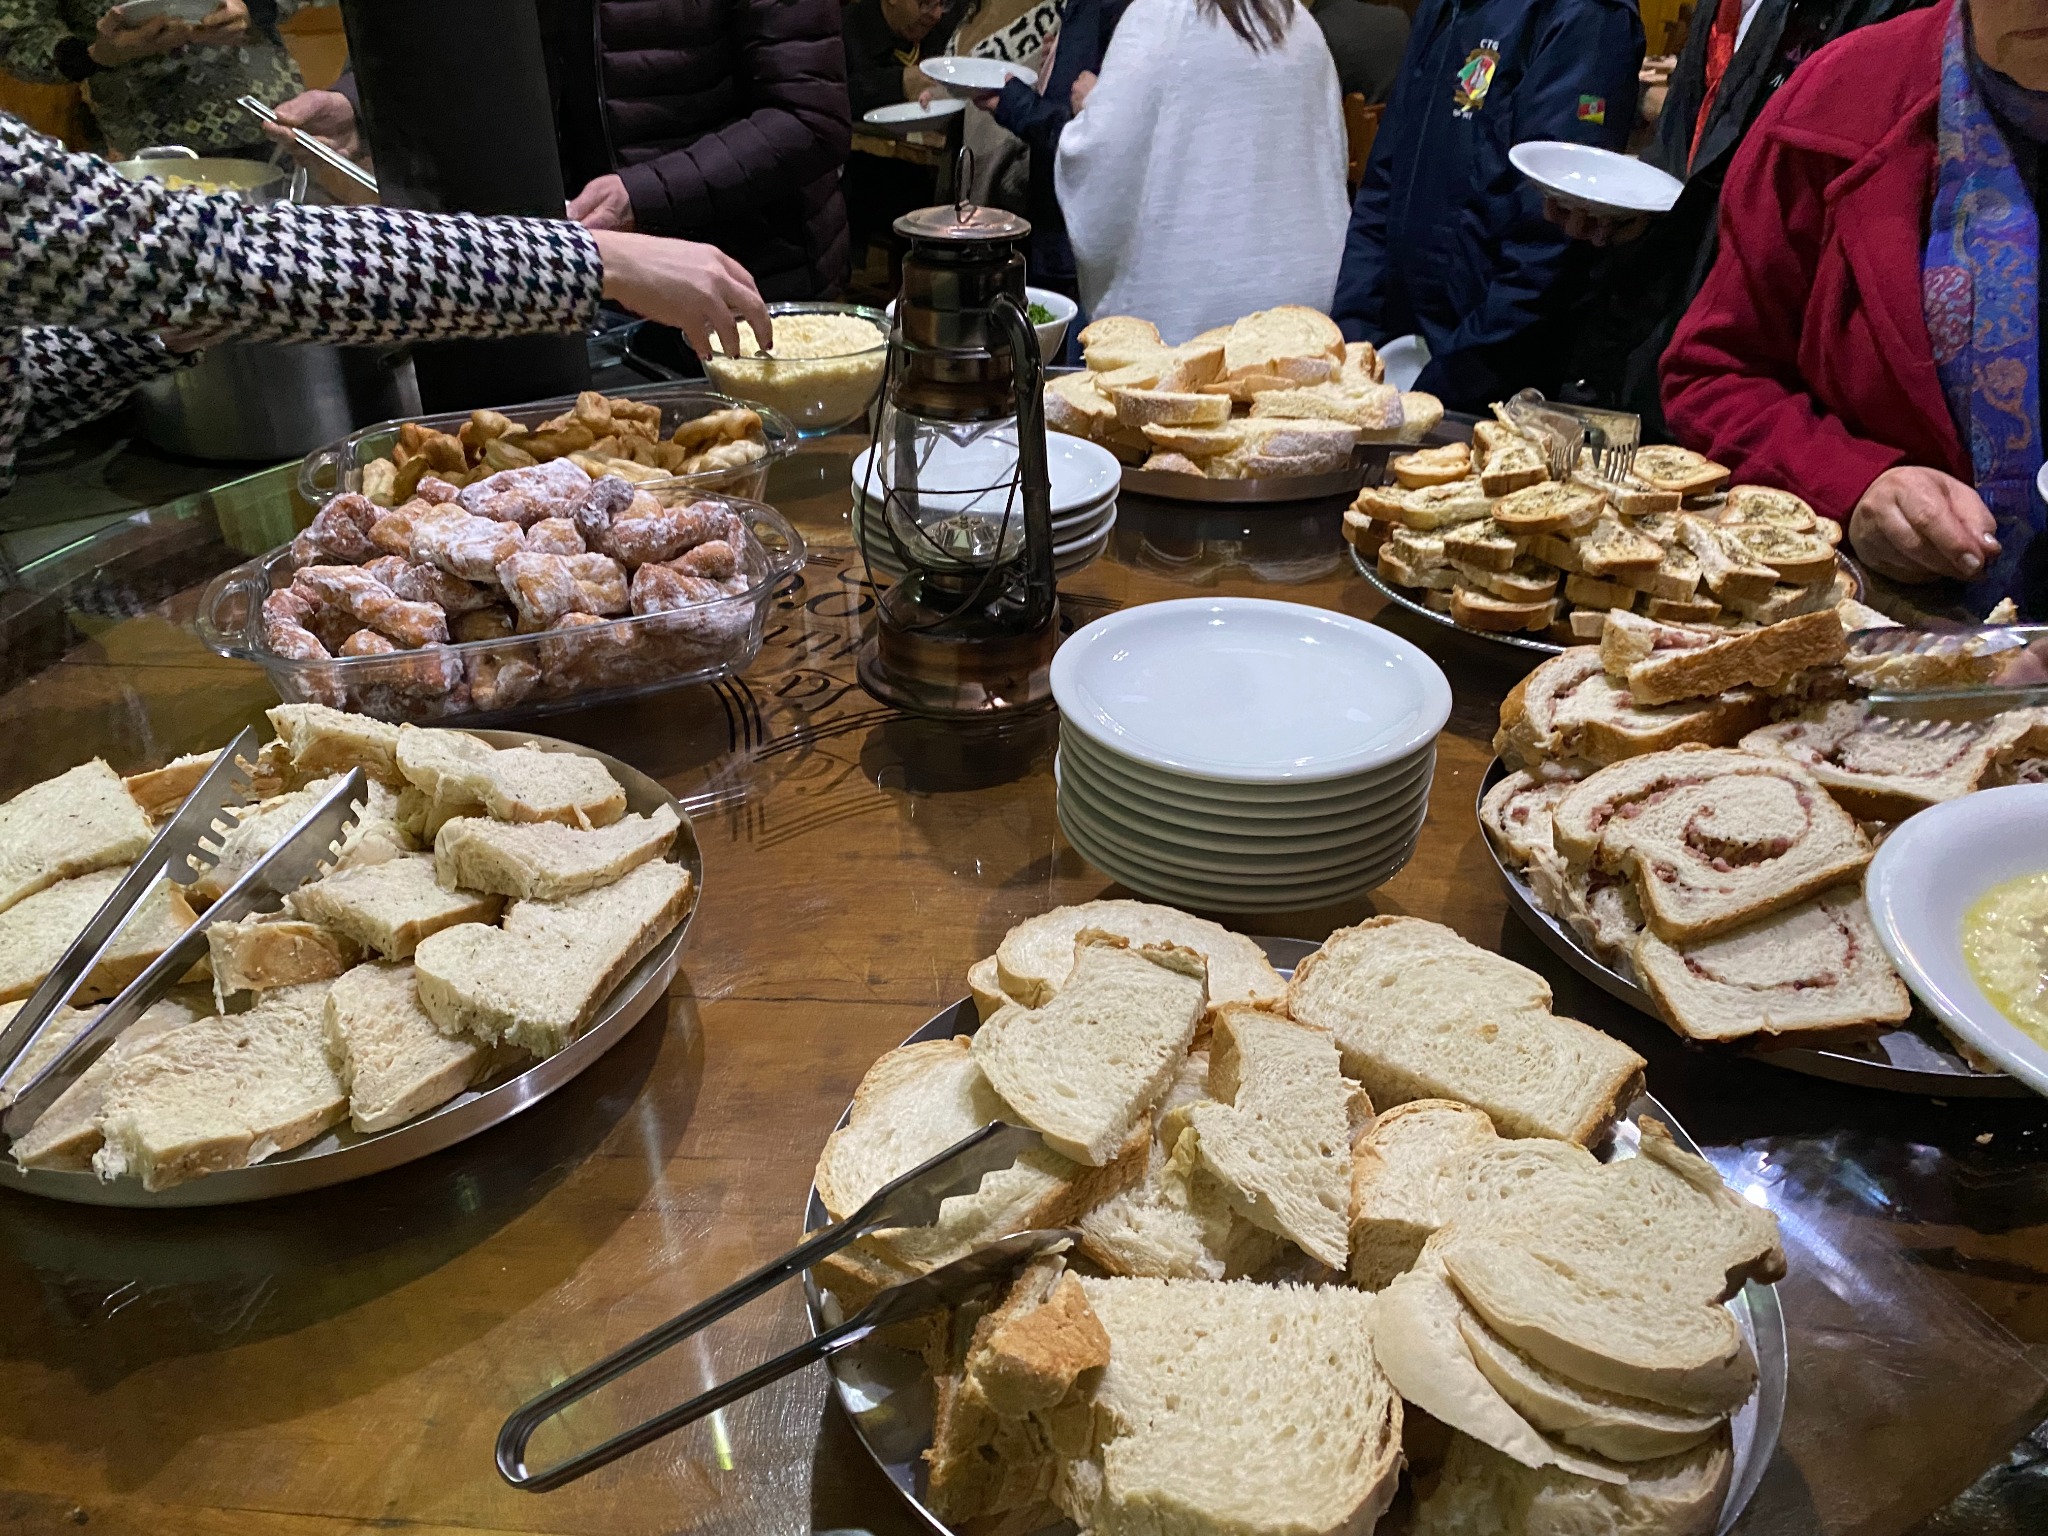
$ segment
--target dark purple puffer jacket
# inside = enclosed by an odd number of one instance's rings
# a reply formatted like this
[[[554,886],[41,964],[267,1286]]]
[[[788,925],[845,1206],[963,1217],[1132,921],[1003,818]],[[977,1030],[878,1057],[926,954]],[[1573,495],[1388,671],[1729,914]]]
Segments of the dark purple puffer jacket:
[[[850,111],[845,83],[840,0],[596,0],[605,131],[640,230],[713,242],[748,268],[768,298],[816,297],[842,282],[848,266],[847,222],[837,174],[851,147]]]

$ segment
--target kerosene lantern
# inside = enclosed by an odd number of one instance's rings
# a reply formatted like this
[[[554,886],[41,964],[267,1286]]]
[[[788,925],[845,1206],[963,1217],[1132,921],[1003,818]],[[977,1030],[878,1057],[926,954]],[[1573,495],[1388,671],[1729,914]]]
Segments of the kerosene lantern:
[[[881,592],[876,623],[863,643],[857,669],[864,688],[883,702],[923,715],[979,717],[1042,706],[1050,701],[1049,668],[1058,637],[1041,355],[1026,310],[1024,244],[1031,225],[1011,213],[963,202],[911,212],[893,226],[910,241],[891,337],[865,504],[883,512],[864,543],[885,537],[905,575]],[[870,560],[870,579],[879,591],[885,583]]]

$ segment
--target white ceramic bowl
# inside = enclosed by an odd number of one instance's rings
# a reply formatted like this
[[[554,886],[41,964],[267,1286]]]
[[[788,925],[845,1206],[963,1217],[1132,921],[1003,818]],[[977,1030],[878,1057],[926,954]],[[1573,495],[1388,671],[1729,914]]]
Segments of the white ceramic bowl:
[[[1027,286],[1027,303],[1042,306],[1053,318],[1035,325],[1042,360],[1048,367],[1056,363],[1060,355],[1068,328],[1078,311],[1075,301],[1054,291]]]
[[[1112,754],[1174,773],[1230,785],[1308,785],[1343,779],[1397,763],[1433,742],[1449,717],[1452,690],[1438,665],[1411,643],[1360,619],[1305,605],[1251,598],[1194,598],[1140,605],[1095,620],[1066,640],[1051,667],[1051,688],[1067,724]]]
[[[1906,984],[1955,1034],[2038,1092],[2048,1095],[2048,1048],[2007,1019],[1975,983],[1962,948],[1962,925],[1968,909],[1995,885],[2048,870],[2048,784],[1990,789],[1930,808],[1911,817],[1888,836],[1866,871],[1865,895],[1880,941]]]
[[[1560,141],[1530,141],[1511,147],[1509,159],[1518,171],[1562,202],[1596,212],[1620,215],[1661,214],[1669,211],[1683,190],[1683,183],[1645,162],[1598,147]]]
[[[919,67],[926,76],[945,87],[970,95],[1000,92],[1009,79],[1036,81],[1035,72],[1015,63],[971,56],[943,55],[920,62]]]
[[[2048,502],[2048,463],[2045,463],[2037,475],[2036,487],[2037,493],[2044,502]]]

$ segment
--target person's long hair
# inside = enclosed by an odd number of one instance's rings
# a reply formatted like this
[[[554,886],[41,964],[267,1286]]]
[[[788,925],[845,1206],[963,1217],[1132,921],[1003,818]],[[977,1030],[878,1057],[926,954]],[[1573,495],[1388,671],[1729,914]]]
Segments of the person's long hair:
[[[1219,14],[1238,35],[1255,51],[1278,45],[1285,38],[1294,0],[1197,0],[1198,10],[1206,14]]]

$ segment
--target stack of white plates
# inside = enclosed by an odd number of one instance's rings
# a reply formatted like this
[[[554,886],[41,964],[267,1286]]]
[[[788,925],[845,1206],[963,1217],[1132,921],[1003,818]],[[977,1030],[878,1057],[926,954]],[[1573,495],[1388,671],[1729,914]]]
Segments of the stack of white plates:
[[[1116,518],[1122,467],[1111,452],[1085,439],[1049,431],[1047,441],[1056,575],[1066,577],[1088,565],[1106,549]],[[873,448],[858,455],[852,469],[852,513],[855,538],[875,575],[894,581],[904,574],[902,563],[881,524],[879,510],[884,488],[878,473],[871,483]],[[1001,469],[978,469],[964,456],[946,468],[966,485],[986,485],[1003,478]],[[961,493],[958,510],[1002,512],[1006,492]]]
[[[1410,856],[1427,812],[1437,737],[1449,717],[1452,690],[1440,668],[1415,646],[1364,621],[1321,609],[1263,599],[1201,598],[1142,605],[1090,623],[1067,640],[1054,659],[1050,681],[1062,715],[1057,773],[1059,819],[1072,845],[1095,866],[1134,891],[1175,905],[1219,912],[1293,911],[1356,899],[1394,875]]]

